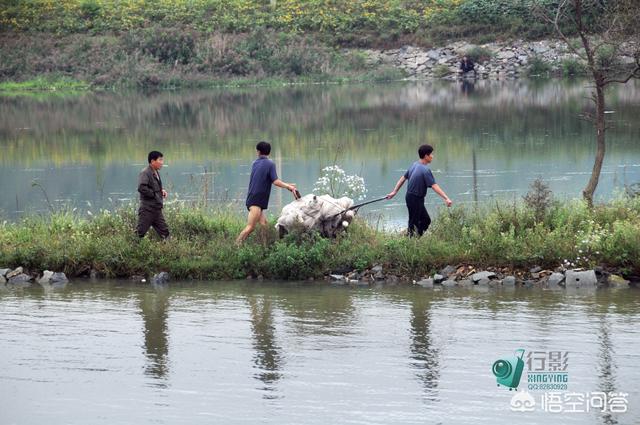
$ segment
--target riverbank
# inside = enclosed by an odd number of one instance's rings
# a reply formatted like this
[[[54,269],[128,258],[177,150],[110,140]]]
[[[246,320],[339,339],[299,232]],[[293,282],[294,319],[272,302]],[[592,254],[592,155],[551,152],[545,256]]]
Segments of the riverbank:
[[[547,208],[538,209],[519,204],[498,203],[475,210],[459,207],[441,213],[424,238],[412,239],[356,220],[347,233],[332,241],[312,235],[291,235],[278,241],[275,229],[270,225],[263,234],[256,233],[239,249],[233,241],[243,226],[243,218],[225,211],[180,207],[167,209],[166,214],[173,238],[164,243],[151,236],[139,241],[134,235],[136,215],[132,207],[82,218],[70,213],[55,213],[47,217],[31,217],[16,223],[3,222],[0,237],[0,266],[8,268],[23,266],[27,274],[37,275],[48,269],[63,272],[69,276],[148,277],[165,270],[174,279],[244,279],[248,277],[271,279],[329,279],[331,275],[343,275],[345,280],[354,279],[354,271],[362,277],[373,276],[382,268],[385,279],[401,281],[419,280],[440,271],[447,266],[457,266],[456,273],[465,278],[478,271],[494,271],[504,276],[513,275],[520,279],[528,273],[540,273],[546,278],[551,272],[577,268],[607,271],[632,279],[640,273],[640,199],[623,197],[589,210],[581,201],[557,202]]]
[[[184,36],[180,30],[168,33],[161,29],[151,27],[133,35],[52,35],[0,34],[0,56],[4,58],[0,65],[0,94],[47,92],[80,92],[89,90],[209,88],[224,87],[275,86],[296,84],[381,82],[407,80],[458,79],[459,58],[466,55],[474,61],[476,72],[467,75],[473,78],[499,80],[523,78],[573,77],[586,75],[586,64],[561,41],[552,39],[535,41],[515,40],[475,44],[462,40],[430,47],[406,45],[396,48],[338,48],[327,44],[313,36],[290,35],[262,30],[235,36],[217,34]],[[621,56],[617,60],[624,65],[634,64],[634,57]]]

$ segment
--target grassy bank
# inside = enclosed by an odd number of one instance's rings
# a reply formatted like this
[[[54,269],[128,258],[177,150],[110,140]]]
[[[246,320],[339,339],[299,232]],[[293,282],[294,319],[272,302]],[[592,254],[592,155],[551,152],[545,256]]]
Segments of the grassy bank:
[[[166,214],[173,236],[169,242],[161,243],[152,236],[138,242],[133,232],[136,216],[133,208],[101,213],[88,218],[80,218],[68,213],[58,213],[46,218],[32,217],[18,223],[4,223],[0,230],[0,267],[24,266],[30,270],[60,270],[72,276],[88,273],[92,268],[105,276],[121,277],[167,270],[175,278],[227,279],[261,275],[266,278],[293,279],[317,278],[336,269],[365,269],[375,264],[384,265],[386,273],[416,278],[448,264],[468,263],[482,267],[497,266],[527,268],[536,265],[552,268],[569,261],[575,267],[591,267],[598,265],[616,269],[623,274],[637,274],[640,270],[640,198],[621,198],[590,210],[580,201],[553,204],[537,211],[522,204],[496,204],[475,210],[459,207],[441,213],[426,235],[420,239],[409,239],[399,234],[386,232],[359,221],[350,226],[349,232],[334,240],[326,240],[313,235],[290,235],[283,240],[277,240],[274,226],[269,226],[266,235],[254,234],[241,249],[234,246],[234,239],[243,226],[243,217],[225,212],[182,207],[168,210]]]
[[[169,88],[249,84],[253,81],[379,81],[402,78],[402,73],[394,68],[368,66],[363,56],[350,47],[395,47],[407,44],[426,46],[440,45],[447,40],[463,38],[476,43],[512,38],[538,38],[550,35],[553,29],[536,16],[535,7],[553,9],[554,2],[545,0],[437,0],[422,2],[407,0],[362,0],[339,2],[327,0],[162,0],[151,2],[140,0],[38,0],[28,1],[6,0],[0,10],[0,81],[23,82],[42,77],[48,80],[64,78],[87,82],[96,87],[148,87]],[[588,8],[584,12],[587,23],[598,17],[599,10]],[[571,35],[571,27],[564,30]]]
[[[0,33],[0,81],[6,81],[4,90],[41,87],[45,89],[57,82],[76,82],[75,86],[102,88],[136,87],[141,88],[165,88],[238,86],[310,82],[376,81],[397,80],[404,76],[401,71],[391,67],[375,67],[368,65],[362,54],[354,51],[346,51],[322,42],[314,35],[292,34],[263,29],[259,29],[242,34],[204,33],[185,27],[164,28],[159,25],[117,34],[72,34],[64,35],[13,33]]]

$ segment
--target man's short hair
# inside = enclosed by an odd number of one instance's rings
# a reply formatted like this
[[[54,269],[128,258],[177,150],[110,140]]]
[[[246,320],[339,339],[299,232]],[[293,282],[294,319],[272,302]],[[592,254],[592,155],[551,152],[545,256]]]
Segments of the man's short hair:
[[[265,141],[260,141],[256,146],[256,150],[261,153],[259,154],[265,155],[269,155],[271,151],[271,144]]]
[[[164,156],[163,155],[161,152],[157,151],[150,151],[148,155],[148,163],[150,163],[154,160],[156,160]]]
[[[433,151],[434,150],[432,146],[427,144],[423,144],[425,145],[421,145],[418,150],[419,157],[422,159],[426,156],[430,155]]]

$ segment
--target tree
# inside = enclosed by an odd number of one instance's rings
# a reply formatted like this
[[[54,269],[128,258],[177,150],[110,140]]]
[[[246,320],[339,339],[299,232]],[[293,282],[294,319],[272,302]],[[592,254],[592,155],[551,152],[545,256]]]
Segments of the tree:
[[[552,24],[558,36],[565,42],[569,49],[586,64],[587,72],[594,84],[591,97],[595,104],[595,113],[585,113],[585,117],[594,124],[596,132],[596,152],[591,176],[583,192],[583,197],[592,207],[594,194],[597,187],[606,150],[605,133],[609,127],[605,118],[605,98],[607,86],[616,83],[624,84],[634,78],[640,78],[640,0],[559,0],[554,12],[540,8],[536,9],[545,19]],[[569,33],[575,33],[578,37],[581,48],[569,39]]]

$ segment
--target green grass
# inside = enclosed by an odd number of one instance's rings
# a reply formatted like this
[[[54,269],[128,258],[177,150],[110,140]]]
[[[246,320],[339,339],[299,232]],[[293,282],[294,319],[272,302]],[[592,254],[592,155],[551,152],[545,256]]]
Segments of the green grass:
[[[152,235],[139,242],[134,234],[136,215],[133,207],[82,218],[65,211],[44,217],[30,217],[18,222],[0,224],[0,267],[23,266],[34,272],[46,269],[63,271],[72,276],[94,269],[104,276],[125,277],[136,274],[147,275],[165,269],[175,278],[232,279],[255,275],[276,279],[294,279],[319,278],[335,269],[344,268],[361,270],[376,264],[383,264],[386,272],[407,277],[418,277],[449,264],[472,264],[481,267],[507,267],[525,269],[534,265],[553,268],[567,261],[578,267],[592,267],[599,264],[615,269],[624,274],[640,272],[640,198],[621,197],[590,211],[582,201],[554,202],[537,220],[535,213],[523,204],[500,203],[473,209],[458,207],[440,213],[427,234],[419,239],[408,239],[401,234],[374,229],[363,221],[356,220],[346,233],[334,240],[323,239],[316,235],[291,235],[279,241],[271,223],[264,234],[256,231],[240,249],[235,246],[234,239],[243,227],[243,217],[220,210],[179,207],[166,210],[166,215],[173,237],[165,244]]]
[[[54,92],[68,92],[85,91],[89,89],[89,85],[84,82],[66,78],[50,79],[40,77],[33,79],[20,82],[8,81],[0,82],[0,92],[10,92],[14,93],[19,92],[49,91]]]

